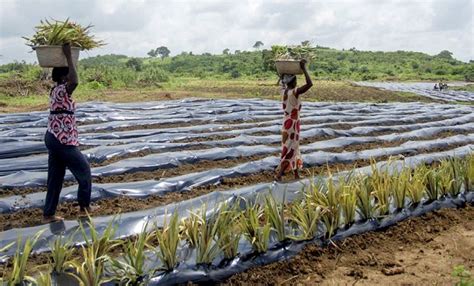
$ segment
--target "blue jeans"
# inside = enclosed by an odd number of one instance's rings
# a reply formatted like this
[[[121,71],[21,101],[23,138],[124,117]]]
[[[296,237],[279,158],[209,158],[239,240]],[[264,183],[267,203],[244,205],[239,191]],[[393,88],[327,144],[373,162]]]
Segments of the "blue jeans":
[[[48,163],[47,193],[43,213],[44,216],[51,216],[55,214],[67,167],[75,177],[79,185],[77,195],[79,206],[82,208],[89,207],[91,194],[91,173],[89,164],[85,156],[80,151],[78,147],[61,144],[54,135],[49,132],[46,132],[44,140],[49,154]]]

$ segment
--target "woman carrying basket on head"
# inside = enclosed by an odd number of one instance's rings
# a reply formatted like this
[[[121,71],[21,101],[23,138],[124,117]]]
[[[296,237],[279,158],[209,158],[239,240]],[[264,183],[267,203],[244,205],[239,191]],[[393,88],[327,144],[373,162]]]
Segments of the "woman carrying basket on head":
[[[283,175],[287,172],[292,171],[296,179],[299,179],[299,170],[303,167],[299,146],[301,125],[300,121],[301,103],[301,95],[308,91],[313,85],[306,67],[306,61],[301,59],[300,65],[305,77],[306,84],[300,87],[297,87],[297,80],[295,75],[285,74],[281,75],[280,80],[281,85],[282,107],[284,112],[284,116],[282,130],[282,150],[280,163],[276,170],[275,177],[276,181],[281,181]]]
[[[75,115],[76,104],[72,98],[72,93],[78,85],[78,76],[71,55],[71,48],[69,44],[63,45],[63,52],[67,60],[68,67],[54,67],[52,73],[52,79],[56,84],[52,89],[50,93],[50,113],[48,119],[48,127],[44,138],[46,146],[48,150],[48,168],[47,191],[43,213],[43,222],[46,223],[62,220],[62,218],[55,215],[67,166],[78,182],[78,192],[77,196],[79,205],[79,209],[82,215],[86,214],[91,211],[90,203],[91,193],[91,173],[89,164],[85,157],[79,150],[78,134]]]

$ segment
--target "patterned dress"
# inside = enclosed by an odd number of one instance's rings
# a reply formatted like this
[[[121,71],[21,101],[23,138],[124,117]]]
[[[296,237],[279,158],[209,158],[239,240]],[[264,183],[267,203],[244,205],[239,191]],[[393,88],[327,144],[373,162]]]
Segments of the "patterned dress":
[[[297,88],[291,89],[286,88],[283,84],[281,88],[282,102],[282,106],[284,113],[284,117],[282,129],[282,149],[280,165],[279,164],[278,171],[282,170],[286,172],[298,170],[303,167],[303,161],[302,161],[299,147],[300,133],[300,118],[299,114],[302,106],[300,98],[297,94]]]
[[[67,111],[64,113],[50,114],[48,118],[48,131],[56,137],[58,141],[65,145],[77,146],[79,145],[78,138],[78,134],[75,115],[74,114],[76,108],[76,104],[72,98],[68,93],[66,88],[66,84],[59,84],[51,90],[50,97],[50,111],[55,112]]]

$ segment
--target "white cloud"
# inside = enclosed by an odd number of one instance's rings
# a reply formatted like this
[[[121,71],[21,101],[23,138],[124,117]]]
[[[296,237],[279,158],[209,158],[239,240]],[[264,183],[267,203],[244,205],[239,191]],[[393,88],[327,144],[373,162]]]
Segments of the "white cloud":
[[[30,55],[20,36],[31,35],[33,27],[39,20],[49,17],[58,18],[70,18],[83,24],[93,23],[96,35],[109,43],[106,47],[89,52],[84,56],[110,53],[143,56],[152,48],[166,44],[174,55],[184,51],[220,53],[224,48],[245,50],[250,49],[255,41],[260,40],[267,46],[277,43],[298,43],[304,40],[310,40],[316,44],[338,48],[348,48],[355,47],[361,50],[412,50],[435,54],[444,49],[452,51],[457,58],[467,61],[473,58],[473,40],[472,0],[399,0],[381,1],[377,0],[293,1],[246,0],[242,1],[206,1],[122,0],[0,0],[0,63],[22,60],[35,61],[34,53]]]

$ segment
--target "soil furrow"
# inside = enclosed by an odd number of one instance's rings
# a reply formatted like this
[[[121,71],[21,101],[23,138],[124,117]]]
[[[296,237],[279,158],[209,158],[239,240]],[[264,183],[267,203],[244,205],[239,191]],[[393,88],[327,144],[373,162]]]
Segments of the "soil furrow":
[[[260,183],[273,181],[273,172],[267,171],[248,176],[235,178],[226,178],[218,185],[213,185],[196,188],[188,191],[176,192],[171,192],[161,196],[152,196],[145,198],[134,198],[123,196],[112,198],[103,199],[93,203],[98,206],[98,210],[93,212],[91,216],[101,216],[136,211],[161,206],[176,202],[198,197],[211,192],[219,190],[228,190]],[[13,228],[18,228],[32,226],[41,224],[42,210],[38,208],[31,208],[8,214],[0,214],[0,231],[4,231]],[[79,215],[77,202],[66,202],[58,205],[57,215],[63,216],[66,219],[75,219]],[[330,167],[332,171],[341,170],[346,170],[357,167],[368,165],[370,161],[361,161],[348,164],[335,164]],[[321,166],[302,172],[302,177],[306,174],[312,173],[319,174],[326,172],[327,166]],[[291,175],[287,175],[283,178],[290,181]]]
[[[103,177],[93,178],[94,183],[128,182],[153,179],[158,179],[182,175],[189,173],[198,172],[218,168],[229,168],[247,162],[258,160],[270,156],[277,156],[278,152],[259,156],[241,157],[233,159],[211,161],[207,160],[201,161],[195,164],[184,164],[176,168],[164,169],[148,172],[139,172]],[[323,149],[322,151],[336,153],[360,151],[371,149],[380,148],[396,147],[411,140],[401,140],[390,142],[375,142],[356,144],[344,147]],[[0,188],[0,198],[15,195],[25,195],[31,193],[46,191],[46,187],[30,188],[25,188],[20,187],[16,188]],[[103,166],[128,158],[135,157],[142,157],[150,154],[153,152],[138,152],[133,155],[114,158],[106,161],[100,164],[91,164],[92,167]],[[429,140],[440,139],[456,135],[466,135],[470,132],[458,132],[454,133],[450,131],[446,131],[434,136],[423,138],[423,140]],[[70,186],[76,183],[74,181],[65,181],[64,186]],[[320,136],[307,139],[308,141],[322,138]],[[272,144],[271,146],[277,146],[280,144]],[[305,154],[303,151],[303,159]]]
[[[457,280],[451,275],[455,266],[463,265],[468,269],[474,267],[474,263],[471,256],[474,250],[474,243],[472,236],[474,229],[474,207],[469,206],[462,209],[446,209],[411,218],[385,230],[365,233],[347,238],[341,241],[336,241],[326,247],[321,247],[314,244],[307,245],[298,255],[288,260],[254,268],[234,276],[227,280],[223,285],[353,285],[357,283],[365,285],[454,285]]]
[[[230,121],[224,120],[217,120],[213,121],[210,117],[208,120],[204,121],[197,120],[188,122],[172,123],[166,123],[144,124],[136,125],[124,127],[118,127],[112,130],[108,130],[113,132],[128,131],[136,130],[155,129],[169,129],[183,127],[199,126],[200,125],[212,123],[213,124],[228,124],[251,123],[256,123],[256,124],[273,120],[268,118],[254,119],[250,120],[238,119]],[[103,129],[98,129],[94,131],[90,131],[90,133],[103,132],[107,131]]]
[[[197,197],[215,191],[219,190],[223,191],[253,185],[260,183],[269,183],[274,181],[274,173],[271,171],[265,171],[247,176],[231,178],[225,178],[218,184],[204,186],[192,189],[191,191],[175,192],[168,193],[162,196],[153,196],[143,199],[139,199],[127,197],[119,197],[103,199],[96,202],[99,208],[92,216],[98,216],[129,212],[141,209],[145,209],[165,205],[170,203]],[[17,227],[26,227],[41,224],[41,209],[27,209],[17,212],[0,215],[0,230],[6,230]],[[332,173],[370,165],[370,160],[357,160],[352,162],[317,166],[309,168],[305,168],[301,173],[302,177],[308,177],[314,175],[323,175],[327,173],[328,169]],[[73,219],[77,217],[78,213],[77,202],[67,202],[58,205],[58,215],[63,216],[67,219]],[[454,144],[445,148],[437,148],[428,151],[431,153],[439,152],[453,149],[463,145]],[[387,160],[392,156],[385,156],[376,158],[379,161]],[[282,180],[292,180],[291,174],[287,174]],[[397,155],[400,157],[412,155],[407,153]]]

